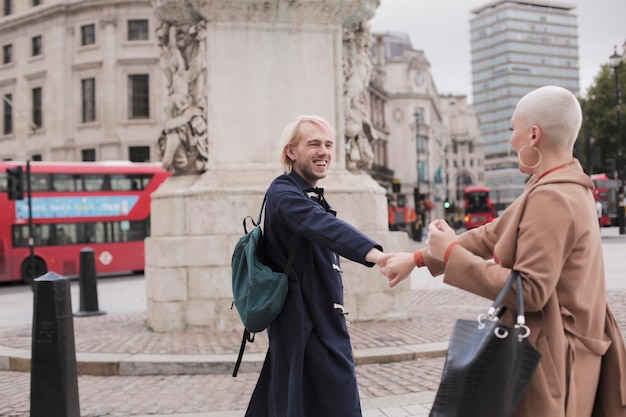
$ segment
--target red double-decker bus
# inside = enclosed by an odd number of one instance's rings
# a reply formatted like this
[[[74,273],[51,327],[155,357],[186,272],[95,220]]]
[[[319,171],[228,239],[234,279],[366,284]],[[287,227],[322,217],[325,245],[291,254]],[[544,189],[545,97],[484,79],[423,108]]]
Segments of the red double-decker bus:
[[[489,187],[473,186],[471,187],[467,187],[464,191],[464,203],[465,215],[464,219],[465,227],[469,230],[483,225],[490,222],[495,219],[495,207],[489,195]]]
[[[0,163],[0,260],[0,281],[22,281],[27,283],[51,270],[63,276],[76,276],[79,271],[80,249],[91,248],[95,253],[97,274],[144,270],[144,239],[150,234],[150,195],[171,174],[163,169],[159,164],[116,161],[106,162],[30,162],[30,177],[32,220],[32,256],[29,241],[31,237],[27,188],[27,163],[9,161]],[[22,179],[24,198],[20,200],[9,200],[7,170],[21,165],[23,172]]]
[[[618,222],[617,219],[617,210],[618,206],[617,201],[617,192],[618,184],[617,180],[612,179],[603,173],[601,174],[596,174],[589,176],[593,181],[595,186],[593,194],[596,201],[599,201],[602,205],[602,214],[600,218],[600,226],[616,226]]]

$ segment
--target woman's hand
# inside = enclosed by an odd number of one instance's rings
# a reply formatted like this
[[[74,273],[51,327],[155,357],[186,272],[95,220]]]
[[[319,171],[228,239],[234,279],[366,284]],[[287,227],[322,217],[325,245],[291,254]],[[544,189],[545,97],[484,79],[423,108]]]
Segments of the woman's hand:
[[[435,220],[428,225],[428,238],[426,243],[431,255],[436,259],[443,262],[444,260],[445,253],[449,245],[457,241],[457,236],[453,229],[443,220]]]

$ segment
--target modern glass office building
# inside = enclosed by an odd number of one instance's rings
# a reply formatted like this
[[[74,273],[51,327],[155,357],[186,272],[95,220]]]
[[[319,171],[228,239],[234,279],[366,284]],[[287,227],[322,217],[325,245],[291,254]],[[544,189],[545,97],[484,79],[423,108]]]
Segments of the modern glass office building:
[[[523,0],[496,0],[470,10],[474,17],[470,20],[473,97],[473,103],[478,119],[484,146],[486,185],[491,188],[492,197],[498,209],[503,209],[522,193],[527,176],[518,172],[517,157],[510,144],[510,119],[518,100],[528,92],[545,85],[556,85],[566,88],[579,96],[579,78],[577,16],[573,11],[576,5],[549,1]]]

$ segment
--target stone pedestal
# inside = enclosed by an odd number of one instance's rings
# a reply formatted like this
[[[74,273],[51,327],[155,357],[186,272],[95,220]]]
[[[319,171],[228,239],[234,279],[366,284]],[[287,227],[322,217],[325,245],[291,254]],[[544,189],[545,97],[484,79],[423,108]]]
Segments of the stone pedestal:
[[[151,236],[146,242],[146,273],[148,324],[153,330],[162,332],[202,325],[216,330],[242,327],[237,312],[231,308],[232,296],[230,261],[233,247],[243,233],[242,220],[247,215],[257,216],[265,190],[273,179],[280,174],[279,142],[283,127],[301,114],[317,114],[327,119],[337,129],[337,144],[329,176],[319,184],[340,218],[352,224],[382,244],[386,251],[407,251],[409,246],[407,234],[387,231],[387,209],[385,191],[369,175],[346,171],[344,133],[342,53],[342,26],[371,18],[379,0],[332,0],[270,1],[238,0],[223,1],[191,0],[181,1],[153,0],[154,11],[161,20],[174,18],[181,22],[201,18],[206,29],[206,65],[207,69],[206,112],[208,147],[207,171],[200,175],[181,175],[170,178],[153,194]],[[346,293],[346,305],[352,321],[407,317],[409,302],[409,281],[391,290],[377,268],[369,269],[342,259],[345,284],[351,288]]]

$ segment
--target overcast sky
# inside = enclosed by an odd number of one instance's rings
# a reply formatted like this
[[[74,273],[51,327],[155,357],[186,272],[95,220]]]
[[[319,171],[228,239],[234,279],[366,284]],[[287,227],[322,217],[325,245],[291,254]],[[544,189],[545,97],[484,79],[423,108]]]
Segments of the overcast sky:
[[[439,94],[464,94],[468,96],[468,101],[472,103],[470,42],[469,37],[469,21],[474,15],[470,13],[470,9],[487,3],[491,0],[382,0],[371,22],[371,30],[376,32],[393,31],[409,33],[414,49],[423,50],[431,65],[431,69]],[[578,17],[580,81],[580,91],[583,96],[595,77],[599,73],[601,64],[608,62],[608,58],[613,52],[613,46],[618,44],[618,52],[622,54],[622,45],[626,40],[626,0],[567,0],[562,2],[576,6],[574,12]]]

